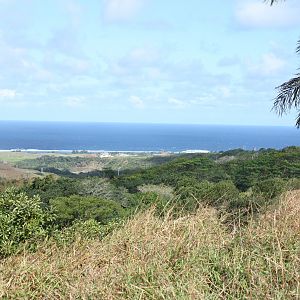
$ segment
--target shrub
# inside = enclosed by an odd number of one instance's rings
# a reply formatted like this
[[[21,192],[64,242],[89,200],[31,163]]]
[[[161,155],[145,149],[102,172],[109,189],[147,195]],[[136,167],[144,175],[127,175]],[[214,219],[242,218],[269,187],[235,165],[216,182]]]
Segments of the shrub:
[[[238,198],[239,194],[239,190],[236,187],[232,181],[222,181],[213,185],[213,186],[210,192],[210,197],[209,202],[212,204],[216,205],[220,205],[225,204],[232,201],[237,198]]]
[[[293,178],[289,180],[287,184],[288,191],[289,190],[300,190],[300,178]]]
[[[280,195],[286,190],[287,186],[287,184],[283,179],[279,178],[270,178],[272,179],[268,179],[260,181],[253,187],[253,192],[260,195],[266,199],[272,199]]]
[[[223,181],[216,183],[212,183],[207,181],[203,181],[194,185],[184,186],[177,188],[177,192],[180,196],[180,200],[183,207],[184,206],[186,210],[191,211],[197,209],[200,203],[205,203],[210,204],[214,206],[220,206],[225,204],[238,198],[239,192],[232,181]]]
[[[70,226],[73,222],[78,220],[85,221],[90,219],[94,219],[101,224],[106,224],[113,220],[118,218],[122,218],[125,214],[124,210],[119,203],[113,201],[101,199],[93,197],[84,197],[75,195],[68,197],[59,197],[50,201],[51,206],[57,214],[57,224],[61,227],[65,227]]]
[[[94,197],[108,200],[112,200],[118,202],[123,206],[126,207],[128,204],[128,199],[130,195],[129,195],[127,190],[123,187],[117,187],[109,182],[109,180],[105,178],[87,178],[89,179],[84,179],[79,182],[80,188],[79,195],[84,196],[90,196]]]
[[[142,192],[134,194],[131,198],[130,201],[131,212],[135,213],[138,210],[143,210],[143,211],[153,206],[156,208],[156,212],[160,215],[162,215],[172,203],[172,199],[163,195],[158,194],[157,192],[152,191],[148,191],[146,192]]]
[[[51,228],[51,224],[54,219],[54,216],[48,212],[42,209],[39,196],[29,197],[23,193],[19,193],[14,189],[9,189],[0,194],[0,256],[6,256],[16,251],[24,241],[30,241],[30,247],[34,247],[37,240],[44,238],[47,236]]]
[[[102,225],[94,219],[90,219],[85,221],[77,221],[73,223],[74,224],[68,227],[61,231],[56,231],[54,235],[54,239],[57,245],[68,246],[77,241],[82,239],[85,240],[94,240],[96,239],[101,240],[109,234],[122,223],[117,220],[112,221],[105,225]]]
[[[149,184],[147,185],[143,185],[138,187],[138,190],[143,193],[152,192],[154,192],[161,196],[169,199],[170,201],[174,196],[174,190],[172,187],[161,184],[159,185],[153,185]]]
[[[48,205],[50,200],[59,197],[67,197],[76,194],[78,194],[79,190],[79,185],[77,181],[73,179],[65,178],[56,178],[51,175],[41,178],[36,178],[31,182],[24,186],[22,189],[27,195],[31,196],[35,195],[39,195],[44,204]]]

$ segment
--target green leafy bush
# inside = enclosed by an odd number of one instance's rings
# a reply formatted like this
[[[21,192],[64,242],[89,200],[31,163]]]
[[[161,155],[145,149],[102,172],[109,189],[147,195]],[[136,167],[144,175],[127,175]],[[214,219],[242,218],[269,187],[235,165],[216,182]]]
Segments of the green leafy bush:
[[[144,192],[140,192],[132,195],[132,196],[129,203],[131,208],[130,211],[134,213],[137,211],[141,210],[145,210],[153,206],[156,208],[156,212],[160,215],[162,215],[173,203],[172,199],[163,195],[161,195],[154,191],[146,191]]]
[[[109,234],[121,224],[123,224],[117,220],[114,220],[105,225],[101,224],[94,219],[90,219],[85,221],[78,221],[74,222],[71,226],[64,229],[65,230],[60,230],[56,231],[54,235],[54,239],[58,245],[67,246],[80,239],[88,239],[90,240],[97,239],[101,240]]]
[[[46,237],[51,229],[51,224],[55,217],[50,213],[42,209],[40,198],[37,196],[29,197],[23,193],[19,193],[14,189],[9,189],[0,194],[0,256],[5,256],[17,251],[21,244],[27,241],[30,241],[29,246],[34,248],[36,241]]]
[[[190,211],[194,210],[198,207],[199,203],[205,203],[210,204],[214,206],[220,206],[226,204],[231,201],[239,197],[239,192],[232,181],[221,181],[217,183],[214,183],[206,181],[202,181],[192,185],[185,185],[177,188],[177,192],[180,196],[179,198],[185,208]]]
[[[287,182],[280,178],[271,178],[269,179],[263,180],[256,183],[253,188],[254,193],[262,196],[263,198],[268,199],[272,199],[282,194],[287,188]]]
[[[50,200],[59,197],[67,197],[79,193],[79,185],[77,181],[73,179],[65,178],[56,178],[50,175],[43,178],[36,178],[31,182],[24,186],[21,190],[30,196],[39,195],[44,204],[48,205]]]
[[[84,197],[75,195],[68,197],[59,197],[55,199],[50,200],[50,205],[54,210],[57,216],[57,224],[61,227],[66,227],[71,225],[75,221],[83,221],[91,219],[95,220],[101,224],[106,224],[115,219],[122,218],[125,214],[124,210],[119,203],[110,200],[106,200],[93,197]]]

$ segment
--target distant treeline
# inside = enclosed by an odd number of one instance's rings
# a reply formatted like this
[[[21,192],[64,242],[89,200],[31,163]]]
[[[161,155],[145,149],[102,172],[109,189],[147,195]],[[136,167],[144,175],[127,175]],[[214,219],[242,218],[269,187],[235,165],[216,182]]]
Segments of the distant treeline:
[[[224,180],[231,180],[240,191],[245,191],[256,184],[264,180],[275,178],[281,178],[285,180],[293,178],[300,178],[300,147],[289,147],[282,150],[266,149],[262,149],[258,151],[246,151],[239,149],[213,154],[196,155],[192,157],[182,157],[163,164],[135,172],[132,174],[119,177],[114,180],[116,185],[126,187],[130,192],[135,192],[140,184],[164,184],[176,187],[180,186],[183,181],[198,182],[206,180],[210,182],[218,182]]]

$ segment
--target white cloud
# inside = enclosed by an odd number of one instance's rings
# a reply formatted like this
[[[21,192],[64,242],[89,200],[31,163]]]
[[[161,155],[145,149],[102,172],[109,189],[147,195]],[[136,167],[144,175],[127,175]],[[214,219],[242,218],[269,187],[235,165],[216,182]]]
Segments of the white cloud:
[[[136,96],[131,96],[129,100],[134,107],[139,109],[143,109],[145,106],[144,102],[140,97]]]
[[[77,1],[73,0],[67,0],[66,5],[66,9],[69,14],[72,21],[73,25],[76,25],[75,26],[80,24],[80,21],[83,9],[81,5]]]
[[[158,49],[152,47],[148,47],[144,46],[146,47],[141,47],[132,49],[132,50],[117,61],[111,63],[110,69],[111,73],[115,76],[121,76],[122,78],[130,76],[137,76],[140,78],[149,75],[150,78],[156,78],[161,75],[161,70],[163,58],[165,57],[164,53]]]
[[[232,93],[230,87],[226,86],[219,86],[218,89],[219,94],[220,92],[221,97],[228,98],[232,96]]]
[[[18,93],[14,90],[10,89],[0,89],[0,101],[1,105],[17,107],[24,107],[28,105],[29,103],[30,102],[26,101],[20,97],[23,94]]]
[[[65,105],[72,108],[76,108],[84,106],[85,102],[81,97],[77,97],[71,96],[70,97],[66,97],[65,100]]]
[[[272,27],[286,27],[298,25],[300,24],[299,11],[299,4],[295,2],[287,3],[278,3],[271,7],[266,3],[260,0],[255,0],[253,1],[246,1],[239,6],[236,12],[236,19],[242,26],[251,28]]]
[[[105,16],[106,20],[111,21],[125,21],[129,20],[140,10],[144,3],[144,0],[106,0],[105,3]]]
[[[234,55],[235,56],[228,57],[224,57],[219,60],[218,65],[220,67],[232,67],[238,65],[240,62],[240,58],[238,56]]]
[[[18,95],[17,94],[15,90],[5,89],[0,89],[0,98],[14,98]]]
[[[151,64],[156,62],[160,59],[161,55],[161,54],[157,49],[149,47],[147,47],[142,48],[136,48],[132,50],[128,57],[128,61],[129,61],[133,64]]]
[[[286,63],[284,60],[272,53],[268,53],[263,55],[259,63],[258,64],[248,63],[248,71],[253,74],[255,75],[262,76],[260,75],[266,76],[275,75],[282,71],[286,65]]]
[[[168,101],[168,103],[172,105],[174,108],[181,109],[186,107],[187,105],[188,104],[183,101],[175,98],[169,98]]]

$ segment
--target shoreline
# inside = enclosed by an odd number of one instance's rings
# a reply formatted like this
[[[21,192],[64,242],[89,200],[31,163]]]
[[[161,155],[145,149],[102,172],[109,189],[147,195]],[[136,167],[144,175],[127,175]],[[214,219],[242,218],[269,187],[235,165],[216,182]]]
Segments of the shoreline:
[[[189,149],[181,151],[156,150],[87,150],[75,149],[71,150],[67,149],[60,149],[62,150],[56,149],[51,150],[49,149],[0,149],[0,153],[45,153],[78,154],[95,154],[99,153],[102,154],[109,153],[116,154],[121,153],[128,154],[132,153],[133,154],[168,154],[166,153],[173,154],[192,154],[196,153],[203,154],[211,153],[212,152],[208,150],[196,149]]]

